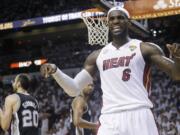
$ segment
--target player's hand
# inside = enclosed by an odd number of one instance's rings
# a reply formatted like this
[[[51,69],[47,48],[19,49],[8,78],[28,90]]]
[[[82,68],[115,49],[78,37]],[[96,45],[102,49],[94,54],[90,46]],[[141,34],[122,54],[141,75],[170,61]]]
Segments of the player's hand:
[[[100,126],[100,122],[98,121],[94,123],[96,124],[96,126],[93,130],[92,128],[92,132],[95,134],[97,134],[98,130]]]
[[[48,63],[44,64],[43,64],[40,69],[41,75],[45,77],[46,78],[50,76],[52,74],[56,72],[57,68],[58,67],[54,64]]]
[[[171,44],[167,44],[167,47],[170,53],[171,58],[172,56],[178,58],[180,58],[180,43],[175,43]]]

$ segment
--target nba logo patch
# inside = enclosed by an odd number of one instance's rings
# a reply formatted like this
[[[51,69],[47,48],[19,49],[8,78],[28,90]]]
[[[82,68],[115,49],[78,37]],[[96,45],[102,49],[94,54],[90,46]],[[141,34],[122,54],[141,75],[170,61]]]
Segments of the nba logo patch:
[[[130,45],[129,48],[132,52],[133,51],[137,48],[135,45]]]

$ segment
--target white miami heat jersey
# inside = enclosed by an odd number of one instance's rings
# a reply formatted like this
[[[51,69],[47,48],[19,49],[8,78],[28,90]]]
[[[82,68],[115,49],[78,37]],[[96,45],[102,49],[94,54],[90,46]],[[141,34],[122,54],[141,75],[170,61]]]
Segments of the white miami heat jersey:
[[[101,88],[103,92],[103,104],[101,113],[103,114],[110,113],[114,113],[122,111],[127,110],[133,109],[141,107],[146,107],[150,108],[153,107],[152,102],[149,100],[148,95],[148,91],[150,88],[150,67],[146,66],[145,62],[142,55],[140,47],[140,44],[142,41],[134,39],[130,40],[130,41],[119,48],[118,49],[111,44],[113,43],[110,43],[103,48],[100,53],[96,61],[97,66],[100,72],[101,86]]]

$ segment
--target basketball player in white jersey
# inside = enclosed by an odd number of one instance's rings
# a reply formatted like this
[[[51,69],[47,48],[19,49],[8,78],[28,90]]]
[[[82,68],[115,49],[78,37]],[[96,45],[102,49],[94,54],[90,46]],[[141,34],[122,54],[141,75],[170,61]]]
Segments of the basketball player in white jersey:
[[[30,82],[29,78],[27,74],[20,74],[16,76],[14,81],[13,84],[13,88],[15,93],[10,95],[6,97],[3,112],[0,108],[0,120],[1,126],[4,131],[9,131],[9,135],[38,135],[38,114],[39,108],[37,100],[28,93],[29,88],[30,86]]]
[[[90,84],[88,85],[81,91],[79,95],[74,98],[72,102],[72,106],[71,104],[73,111],[73,122],[76,127],[76,135],[85,135],[83,130],[84,128],[91,129],[95,131],[97,130],[98,126],[98,124],[96,123],[90,122],[84,119],[83,116],[86,112],[87,114],[88,108],[88,101],[91,93],[92,93],[94,86],[93,88],[93,84]]]
[[[100,121],[101,125],[98,131],[98,135],[158,135],[158,133],[154,118],[150,108],[154,107],[148,97],[148,93],[150,86],[150,66],[155,65],[168,74],[175,80],[180,80],[180,44],[175,43],[171,45],[167,45],[171,55],[172,55],[172,59],[166,58],[161,48],[153,43],[149,43],[134,39],[130,39],[128,32],[128,25],[130,25],[129,15],[128,11],[120,7],[113,7],[108,11],[107,18],[108,20],[110,33],[112,37],[112,42],[111,42],[103,48],[95,51],[90,54],[85,61],[84,68],[81,72],[77,74],[75,78],[71,78],[65,74],[58,68],[53,64],[46,64],[41,67],[41,71],[44,76],[52,75],[54,78],[67,94],[71,96],[75,96],[79,94],[81,89],[88,84],[92,83],[93,77],[98,70],[100,74],[101,83],[101,87],[103,92],[103,106],[101,112]]]

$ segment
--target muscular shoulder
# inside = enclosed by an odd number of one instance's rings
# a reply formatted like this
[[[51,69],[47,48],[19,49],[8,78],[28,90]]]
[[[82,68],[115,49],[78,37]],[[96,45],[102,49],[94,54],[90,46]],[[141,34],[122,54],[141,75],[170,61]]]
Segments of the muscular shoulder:
[[[95,63],[97,58],[99,55],[102,49],[98,49],[100,50],[96,50],[91,53],[87,58],[85,63]]]
[[[152,60],[151,62],[153,56],[160,55],[164,55],[164,53],[161,48],[157,45],[153,43],[147,42],[142,42],[141,44],[141,48],[142,54],[145,60],[145,61],[149,63],[150,62],[151,64]]]
[[[85,68],[87,72],[88,71],[91,76],[94,77],[95,74],[97,70],[96,61],[96,60],[99,55],[101,51],[101,49],[98,50],[94,51],[87,57],[87,58],[84,64],[84,70]]]
[[[75,108],[78,106],[84,106],[85,101],[84,100],[81,96],[78,96],[75,98],[74,99],[72,102],[72,107]]]
[[[5,100],[5,106],[8,106],[13,108],[13,110],[16,110],[18,104],[19,105],[20,104],[20,100],[17,94],[13,94],[8,96],[7,96]]]
[[[19,100],[19,98],[17,94],[13,94],[8,96],[7,96],[5,100],[9,102],[13,102],[11,103],[15,102],[18,102]]]

